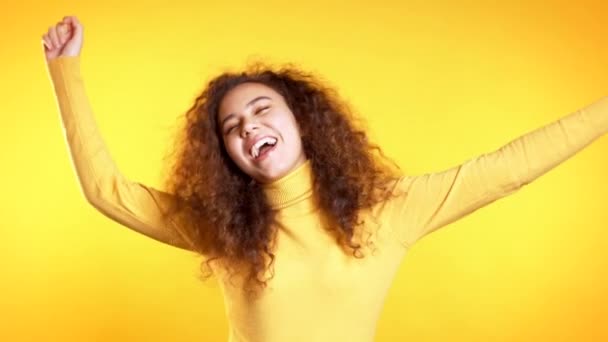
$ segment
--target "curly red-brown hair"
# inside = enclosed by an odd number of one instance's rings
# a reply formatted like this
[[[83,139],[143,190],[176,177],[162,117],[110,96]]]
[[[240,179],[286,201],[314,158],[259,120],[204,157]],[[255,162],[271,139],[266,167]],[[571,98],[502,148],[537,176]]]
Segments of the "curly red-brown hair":
[[[338,97],[337,91],[325,85],[321,79],[290,64],[277,69],[258,61],[241,72],[226,72],[211,80],[185,115],[185,125],[177,142],[176,155],[165,183],[166,190],[175,195],[175,204],[168,214],[191,242],[193,250],[208,258],[202,265],[208,266],[211,261],[222,261],[222,265],[234,270],[239,266],[247,266],[246,285],[266,285],[266,280],[258,278],[274,261],[272,246],[278,224],[275,220],[275,211],[269,206],[260,183],[240,170],[231,159],[223,145],[218,120],[218,111],[222,98],[234,87],[245,82],[257,82],[270,87],[283,96],[301,128],[303,152],[310,161],[314,178],[313,193],[317,199],[323,215],[332,223],[327,227],[342,247],[350,249],[354,257],[361,257],[360,244],[355,241],[357,227],[363,227],[360,212],[386,200],[391,194],[391,186],[397,178],[398,166],[384,155],[378,146],[370,142],[363,128],[363,121],[355,116],[347,104]]]

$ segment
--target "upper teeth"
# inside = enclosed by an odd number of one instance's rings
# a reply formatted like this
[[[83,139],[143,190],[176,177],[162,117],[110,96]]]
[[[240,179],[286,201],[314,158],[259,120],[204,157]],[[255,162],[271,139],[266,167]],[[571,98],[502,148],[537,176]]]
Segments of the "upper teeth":
[[[266,143],[272,145],[276,144],[277,141],[278,140],[272,137],[264,137],[255,143],[252,147],[250,153],[251,154],[253,158],[257,158],[259,154],[259,151],[260,147]]]

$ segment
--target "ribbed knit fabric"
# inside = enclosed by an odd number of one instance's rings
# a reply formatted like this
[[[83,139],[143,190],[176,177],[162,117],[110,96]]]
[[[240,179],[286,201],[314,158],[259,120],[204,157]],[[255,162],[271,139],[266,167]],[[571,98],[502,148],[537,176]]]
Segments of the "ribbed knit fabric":
[[[288,174],[277,180],[271,183],[263,185],[264,190],[270,204],[273,209],[282,209],[290,206],[298,202],[311,198],[312,194],[312,187],[313,177],[310,160],[306,160],[303,164],[293,170]]]

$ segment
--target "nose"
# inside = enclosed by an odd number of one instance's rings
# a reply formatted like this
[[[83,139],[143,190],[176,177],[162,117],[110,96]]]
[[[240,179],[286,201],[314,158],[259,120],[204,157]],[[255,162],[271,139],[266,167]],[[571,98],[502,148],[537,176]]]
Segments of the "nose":
[[[242,138],[246,138],[249,134],[253,133],[255,132],[253,131],[258,129],[258,125],[255,121],[251,120],[247,120],[243,122],[241,130],[241,136]]]

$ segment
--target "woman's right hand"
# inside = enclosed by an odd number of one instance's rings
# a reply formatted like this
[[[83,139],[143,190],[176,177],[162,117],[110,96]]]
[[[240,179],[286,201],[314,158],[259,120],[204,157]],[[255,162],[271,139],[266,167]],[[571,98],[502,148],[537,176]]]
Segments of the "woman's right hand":
[[[52,60],[60,56],[79,56],[83,43],[83,27],[75,16],[66,16],[54,26],[49,27],[48,32],[42,36],[45,56],[47,63]]]

